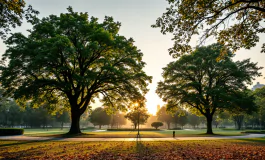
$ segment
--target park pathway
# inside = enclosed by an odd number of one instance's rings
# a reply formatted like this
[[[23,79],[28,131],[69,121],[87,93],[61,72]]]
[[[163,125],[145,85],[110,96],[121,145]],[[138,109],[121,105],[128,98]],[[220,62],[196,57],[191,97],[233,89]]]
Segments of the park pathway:
[[[239,136],[223,136],[205,137],[184,137],[166,138],[65,138],[47,137],[35,137],[20,135],[22,136],[0,136],[0,140],[13,140],[32,141],[135,141],[139,140],[142,141],[163,141],[182,140],[212,140],[229,139],[233,139],[252,138],[256,138],[265,137],[265,134],[247,134],[249,135]]]

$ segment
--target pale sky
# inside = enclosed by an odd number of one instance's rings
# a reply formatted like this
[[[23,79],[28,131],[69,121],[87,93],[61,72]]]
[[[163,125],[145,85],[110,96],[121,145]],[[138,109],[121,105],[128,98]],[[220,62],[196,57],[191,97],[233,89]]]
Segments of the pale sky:
[[[168,6],[166,0],[26,0],[26,3],[32,5],[34,9],[38,10],[40,13],[39,17],[45,17],[51,14],[58,15],[63,12],[67,12],[66,8],[72,5],[74,12],[87,12],[91,16],[97,17],[101,21],[103,20],[105,15],[113,17],[115,21],[119,21],[122,25],[119,34],[124,36],[127,38],[132,37],[135,41],[135,45],[144,53],[143,60],[146,64],[145,71],[148,75],[153,77],[152,83],[148,87],[150,90],[146,96],[147,102],[146,106],[151,113],[156,114],[156,106],[164,104],[161,99],[157,96],[155,92],[157,84],[162,79],[161,75],[163,66],[164,67],[173,60],[168,53],[168,48],[172,47],[173,43],[171,40],[171,35],[169,34],[165,36],[160,33],[160,29],[151,28],[151,25],[155,23],[156,19],[161,16]],[[250,50],[241,50],[236,53],[235,60],[241,60],[251,58],[251,62],[258,62],[258,66],[265,66],[265,54],[260,54],[262,42],[265,43],[265,37],[264,34],[260,36],[260,43],[255,47]],[[21,27],[14,29],[14,32],[20,32],[27,34],[26,30],[32,27],[28,24],[24,23]],[[257,82],[265,84],[264,76],[256,78],[253,84]],[[4,53],[6,47],[0,39],[0,54]],[[196,36],[192,41],[194,46],[196,44]],[[93,107],[101,106],[97,102]],[[263,75],[265,75],[265,69],[261,70]],[[208,44],[212,43],[212,40],[207,40]],[[252,88],[253,85],[248,87]]]

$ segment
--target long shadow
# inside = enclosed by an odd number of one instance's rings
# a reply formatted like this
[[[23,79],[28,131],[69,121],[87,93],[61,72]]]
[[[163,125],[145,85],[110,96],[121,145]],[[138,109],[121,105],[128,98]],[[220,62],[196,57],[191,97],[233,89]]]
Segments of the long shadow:
[[[135,141],[121,141],[115,142],[117,141],[109,142],[105,142],[108,143],[112,143],[111,146],[100,151],[95,154],[90,155],[89,159],[112,159],[114,160],[119,159],[133,159],[133,160],[137,159],[137,160],[141,159],[145,159],[146,157],[151,155],[151,150],[145,145],[143,141],[141,141],[141,136],[137,136],[137,135],[133,138],[135,138]]]
[[[265,137],[260,137],[262,138],[250,138],[238,139],[245,142],[253,142],[259,144],[265,145]]]
[[[58,137],[53,137],[55,138],[52,138],[44,140],[0,140],[3,141],[15,141],[15,143],[7,144],[1,144],[0,147],[9,146],[18,145],[27,144],[34,143],[38,143],[45,142],[54,141],[58,140]],[[60,140],[63,140],[63,138],[60,138]]]
[[[31,137],[47,137],[62,138],[92,138],[94,137],[90,137],[88,136],[93,136],[96,134],[79,133],[81,134],[70,134],[67,133],[63,134],[51,134],[47,135],[45,134],[43,135],[39,134],[33,135],[35,134],[29,135],[27,136]]]

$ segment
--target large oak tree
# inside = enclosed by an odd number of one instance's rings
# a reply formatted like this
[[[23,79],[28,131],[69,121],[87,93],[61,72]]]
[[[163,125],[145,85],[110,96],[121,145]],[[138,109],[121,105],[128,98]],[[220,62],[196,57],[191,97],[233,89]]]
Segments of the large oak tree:
[[[156,20],[156,24],[152,27],[160,27],[163,34],[170,33],[174,35],[173,39],[175,42],[173,47],[168,51],[175,56],[178,56],[184,53],[189,53],[192,49],[189,43],[193,35],[200,35],[199,45],[203,44],[207,38],[214,36],[218,42],[226,46],[234,52],[241,48],[245,48],[248,49],[255,46],[258,41],[259,43],[259,36],[265,33],[264,23],[265,13],[265,0],[168,0],[169,6],[164,14]],[[265,52],[265,43],[263,43],[262,52]]]
[[[143,54],[136,47],[132,38],[128,39],[118,34],[121,24],[114,21],[112,17],[106,17],[102,23],[99,23],[97,18],[93,17],[89,18],[87,13],[80,13],[74,12],[70,6],[67,13],[63,13],[59,16],[51,15],[35,22],[32,30],[28,30],[30,35],[26,36],[20,33],[15,33],[5,42],[8,47],[2,59],[7,65],[1,65],[1,79],[2,85],[6,90],[6,95],[13,97],[20,102],[25,102],[30,100],[32,104],[40,105],[45,103],[54,104],[55,108],[57,104],[62,104],[66,107],[71,107],[71,127],[69,133],[81,133],[79,125],[80,116],[86,111],[89,105],[96,98],[100,98],[104,106],[109,106],[123,108],[140,99],[144,99],[144,94],[148,91],[147,86],[151,81],[151,77],[147,76],[143,70],[145,64],[142,60]]]
[[[251,63],[249,59],[233,62],[232,59],[232,53],[228,53],[221,61],[216,61],[216,59],[219,55],[222,49],[222,45],[214,44],[209,46],[197,48],[192,54],[183,56],[177,60],[168,64],[167,67],[163,68],[163,75],[164,80],[158,83],[157,92],[160,97],[169,104],[168,107],[175,108],[182,106],[189,108],[189,110],[198,112],[206,117],[207,121],[207,133],[212,135],[212,120],[213,116],[216,111],[228,110],[234,107],[240,100],[239,98],[235,99],[234,97],[242,97],[242,92],[246,89],[246,85],[251,83],[253,77],[262,75],[258,71],[260,68],[255,63]]]

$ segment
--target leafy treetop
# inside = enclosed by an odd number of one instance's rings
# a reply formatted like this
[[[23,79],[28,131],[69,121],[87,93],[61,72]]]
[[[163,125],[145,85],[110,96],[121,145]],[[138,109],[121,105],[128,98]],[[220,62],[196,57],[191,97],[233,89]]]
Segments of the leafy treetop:
[[[36,15],[40,13],[39,12],[33,9],[31,5],[28,6],[28,8],[26,8],[25,1],[23,0],[0,0],[0,37],[5,39],[6,38],[6,34],[10,31],[10,27],[16,28],[14,27],[19,26],[22,24],[23,17],[24,18],[29,22],[34,22],[32,21],[36,20]]]
[[[169,53],[175,57],[179,56],[185,53],[189,53],[192,49],[189,43],[193,35],[199,34],[201,36],[199,44],[200,46],[204,43],[206,39],[212,36],[216,37],[217,41],[225,46],[234,52],[242,48],[251,49],[249,48],[254,47],[259,40],[259,34],[264,34],[265,32],[264,24],[265,12],[265,0],[191,0],[167,0],[170,5],[165,13],[161,17],[157,19],[156,24],[152,26],[161,28],[161,32],[164,34],[169,33],[173,33],[175,42],[173,47],[169,49]],[[265,44],[263,44],[261,52],[265,52]]]

